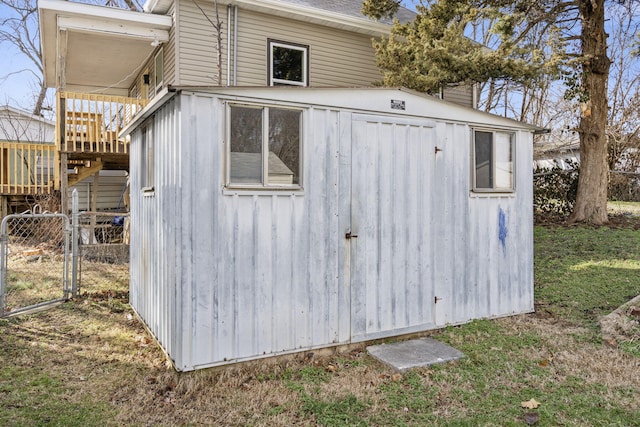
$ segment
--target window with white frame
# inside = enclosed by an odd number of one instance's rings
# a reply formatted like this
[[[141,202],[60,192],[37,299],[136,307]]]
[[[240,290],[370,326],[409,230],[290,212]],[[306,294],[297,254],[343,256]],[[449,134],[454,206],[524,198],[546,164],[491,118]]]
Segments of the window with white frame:
[[[155,93],[157,94],[163,86],[164,70],[163,53],[163,49],[160,49],[156,54],[154,60],[154,67],[155,71],[154,76],[154,81]]]
[[[268,40],[269,73],[268,80],[269,86],[285,85],[304,86],[308,86],[308,55],[309,47],[307,46],[282,42],[273,40]]]
[[[474,170],[473,177],[473,190],[479,192],[510,192],[514,190],[514,134],[509,132],[486,130],[473,130],[473,137]]]
[[[301,149],[302,111],[300,110],[269,106],[230,104],[228,108],[228,160],[227,185],[233,187],[260,188],[301,188]]]

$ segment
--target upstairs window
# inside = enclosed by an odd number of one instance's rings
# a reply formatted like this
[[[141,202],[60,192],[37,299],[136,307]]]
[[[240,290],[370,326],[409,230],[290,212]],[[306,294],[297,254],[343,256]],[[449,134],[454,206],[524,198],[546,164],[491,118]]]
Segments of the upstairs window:
[[[263,106],[231,104],[228,109],[228,162],[227,185],[231,187],[252,188],[301,188],[301,132],[302,114],[301,110]]]
[[[474,130],[473,135],[474,172],[473,177],[473,190],[479,192],[510,192],[514,190],[514,163],[513,159],[514,145],[514,133],[483,130]]]
[[[285,85],[304,86],[308,86],[308,46],[286,43],[272,40],[268,40],[269,71],[268,82],[269,86]]]
[[[156,95],[160,91],[163,85],[164,72],[163,51],[161,48],[155,56],[154,61],[154,67],[155,71],[154,76],[154,85]]]

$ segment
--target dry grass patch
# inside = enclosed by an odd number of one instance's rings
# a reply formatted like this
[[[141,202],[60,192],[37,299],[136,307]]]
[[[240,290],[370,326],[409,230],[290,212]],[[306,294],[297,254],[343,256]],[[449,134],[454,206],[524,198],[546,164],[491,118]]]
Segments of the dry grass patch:
[[[506,333],[517,335],[525,333],[532,333],[541,338],[541,347],[531,347],[531,355],[533,360],[538,360],[541,366],[552,366],[561,375],[579,377],[588,383],[602,385],[612,388],[640,387],[640,358],[630,356],[618,350],[602,345],[598,342],[586,342],[579,338],[589,336],[591,331],[587,328],[566,324],[553,319],[540,318],[534,315],[529,315],[500,319],[496,321],[503,326]]]
[[[90,296],[57,309],[0,323],[4,337],[10,337],[11,342],[0,345],[0,362],[32,377],[43,371],[59,383],[53,391],[43,390],[29,397],[32,407],[53,398],[88,410],[69,425],[214,425],[218,426],[463,425],[478,421],[477,425],[522,425],[520,403],[533,397],[542,402],[541,425],[584,425],[592,414],[581,415],[592,399],[601,422],[613,414],[619,419],[628,419],[639,410],[640,387],[638,358],[582,340],[586,329],[533,315],[478,322],[437,332],[435,337],[455,345],[467,353],[467,358],[458,362],[415,370],[404,376],[396,376],[392,370],[368,357],[361,349],[351,352],[309,356],[305,354],[221,368],[178,374],[168,367],[165,357],[124,303],[124,299],[99,296],[93,300]],[[10,407],[11,418],[0,417],[0,421],[17,420],[16,424],[43,424],[44,414],[30,417]],[[30,382],[16,385],[9,394],[29,392]],[[0,392],[0,402],[5,409],[9,398]]]
[[[234,426],[451,426],[470,425],[525,426],[522,402],[534,398],[541,403],[536,426],[578,426],[635,425],[640,417],[640,357],[601,345],[596,316],[609,312],[637,290],[636,279],[614,263],[600,263],[588,286],[607,276],[607,301],[584,297],[584,272],[570,267],[591,260],[630,260],[626,267],[637,266],[637,232],[626,230],[615,231],[555,229],[537,234],[536,244],[540,249],[536,273],[538,314],[475,322],[432,332],[432,336],[462,350],[467,357],[459,361],[412,371],[402,377],[366,355],[363,346],[347,352],[314,352],[195,372],[176,373],[128,306],[126,284],[109,288],[87,287],[81,298],[49,311],[0,321],[0,425],[141,425],[166,426],[197,425]]]

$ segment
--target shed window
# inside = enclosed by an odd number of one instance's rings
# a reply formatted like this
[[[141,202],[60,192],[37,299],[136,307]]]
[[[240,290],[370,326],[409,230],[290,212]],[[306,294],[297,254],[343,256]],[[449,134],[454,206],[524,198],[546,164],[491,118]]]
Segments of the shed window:
[[[514,134],[505,132],[479,130],[475,130],[473,135],[474,153],[474,180],[473,187],[474,191],[483,192],[508,192],[514,190],[514,179],[513,146]]]
[[[270,86],[285,85],[308,86],[308,46],[286,43],[272,40],[268,40],[269,72],[268,82]]]
[[[288,188],[300,188],[301,138],[301,124],[302,114],[300,110],[263,106],[241,105],[230,105],[228,111],[229,115],[228,126],[228,138],[229,142],[227,183],[231,186],[241,187]]]
[[[141,131],[141,152],[142,156],[141,167],[141,175],[142,191],[154,191],[154,148],[152,128],[152,122],[150,122],[144,126]]]

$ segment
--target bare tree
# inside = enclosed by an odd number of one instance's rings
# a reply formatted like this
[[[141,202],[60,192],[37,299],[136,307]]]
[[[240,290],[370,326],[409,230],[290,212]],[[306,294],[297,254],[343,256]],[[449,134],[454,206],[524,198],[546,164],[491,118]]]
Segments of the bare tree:
[[[612,9],[609,13],[613,29],[609,41],[610,54],[612,61],[610,76],[610,96],[609,123],[607,134],[609,141],[609,168],[613,170],[619,167],[628,171],[634,171],[639,165],[637,161],[629,163],[630,157],[636,158],[639,149],[638,142],[640,135],[640,76],[637,61],[631,54],[635,47],[633,38],[628,35],[640,33],[640,23],[634,18],[639,10],[640,6],[636,4],[631,4],[626,7],[621,6]],[[620,162],[622,155],[628,158],[624,165]]]
[[[142,7],[137,0],[106,0],[105,5],[124,9],[126,8],[132,11],[142,11]],[[99,5],[99,2],[95,3]]]
[[[34,106],[32,112],[35,115],[41,116],[47,91],[44,81],[43,74],[43,66],[39,38],[37,8],[37,0],[0,0],[0,4],[7,8],[9,12],[0,22],[0,44],[8,43],[12,45],[16,48],[33,64],[34,68],[27,68],[7,73],[6,75],[0,76],[0,80],[5,80],[15,74],[20,73],[31,73],[35,79],[36,85],[36,94]]]
[[[220,18],[218,0],[213,0],[213,4],[215,16],[213,19],[209,16],[198,2],[197,0],[192,0],[194,4],[200,11],[215,31],[216,42],[217,58],[217,83],[219,86],[223,86],[222,79],[222,41],[223,23]]]

